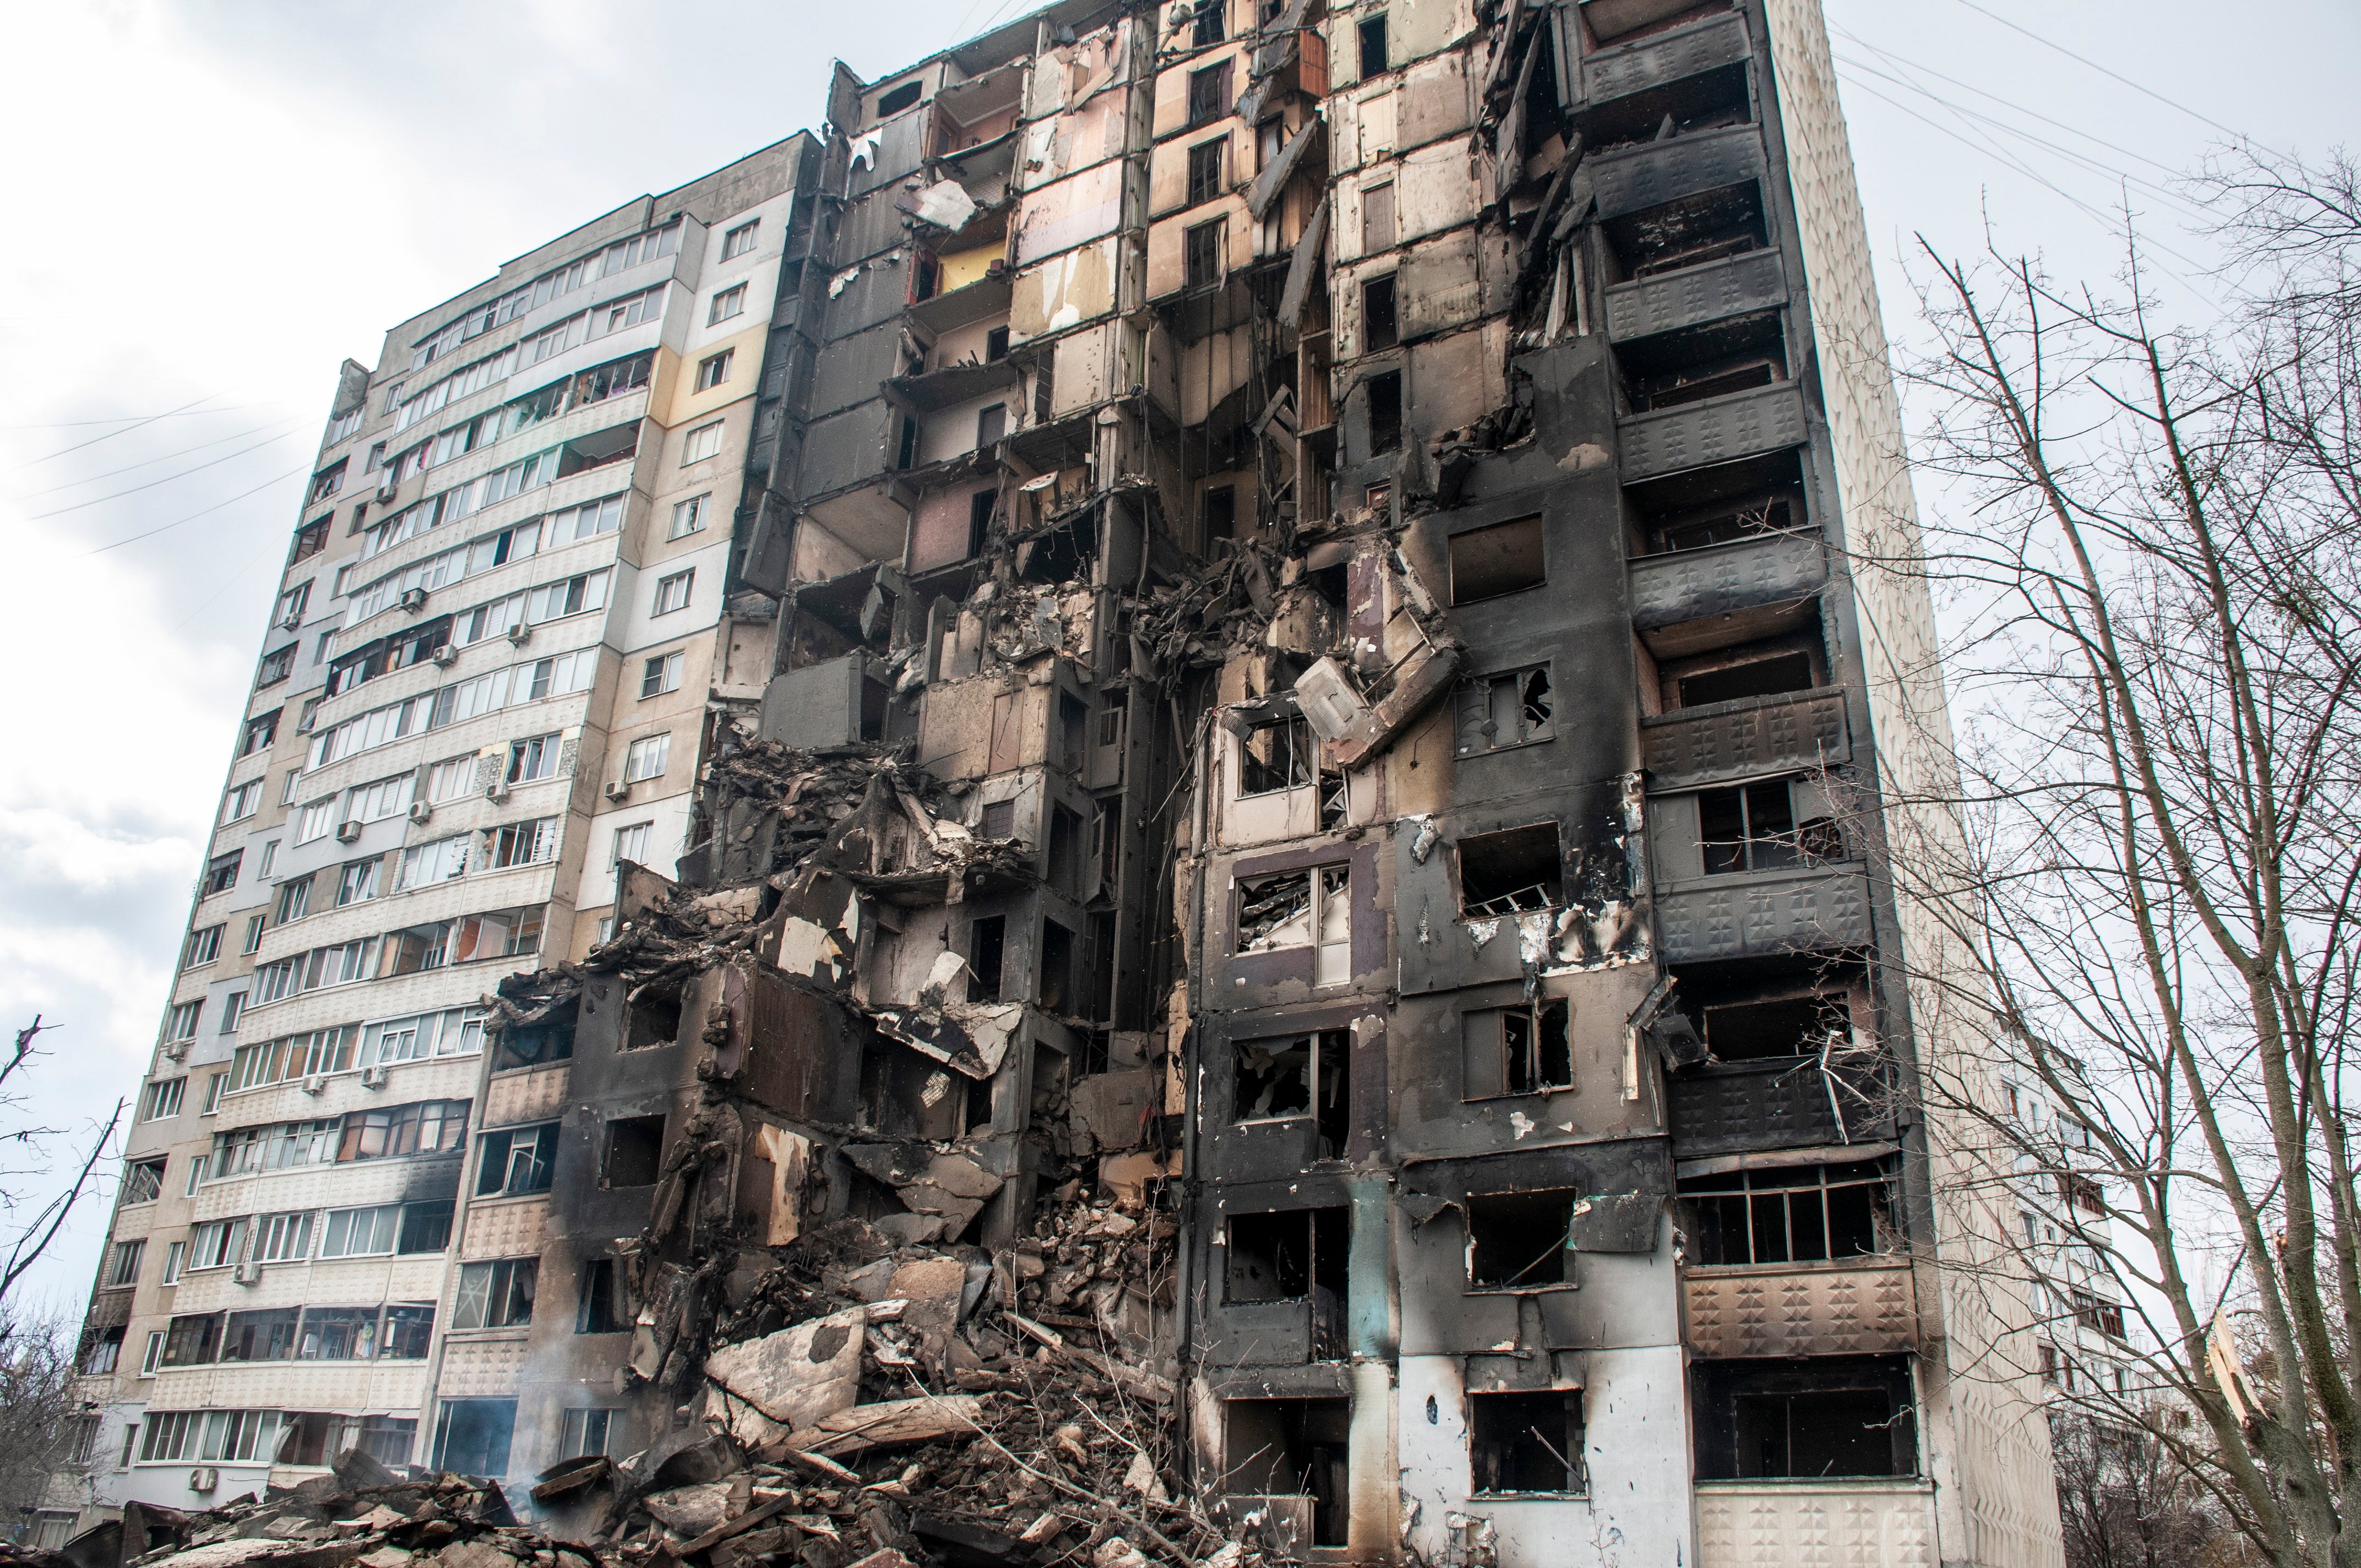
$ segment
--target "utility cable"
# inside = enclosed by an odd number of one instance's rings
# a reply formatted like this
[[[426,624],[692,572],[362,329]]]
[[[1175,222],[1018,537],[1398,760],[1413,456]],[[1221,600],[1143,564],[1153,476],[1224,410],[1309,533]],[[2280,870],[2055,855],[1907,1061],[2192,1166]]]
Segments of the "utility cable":
[[[82,553],[84,556],[104,553],[151,537],[203,517],[303,472],[305,466],[300,465],[246,491],[179,520]]]
[[[295,422],[284,422],[275,426],[269,424],[255,427],[154,457],[117,466],[79,480],[68,482],[41,490],[27,492],[18,499],[26,500],[94,483],[134,471],[137,468],[184,457],[214,446],[274,429],[280,433],[292,433],[297,427]]]
[[[2246,134],[2189,107],[2185,103],[2162,93],[2039,35],[1971,0],[1958,0],[1958,3],[2100,73],[2227,135],[2236,140],[2260,147],[2264,145]]]
[[[84,428],[105,424],[128,424],[171,417],[203,417],[209,414],[232,411],[265,405],[260,402],[240,405],[227,405],[218,409],[198,411],[193,415],[172,411],[154,416],[115,416],[109,418],[75,421],[0,424],[0,431],[17,431]]]
[[[18,472],[129,432],[159,420],[192,411],[199,404],[212,400],[217,394],[208,394],[163,414],[147,417],[125,429],[107,433],[18,466],[10,472]]]
[[[143,491],[234,459],[287,438],[283,433],[188,469],[104,496],[30,516],[23,520],[27,521],[41,521]]]

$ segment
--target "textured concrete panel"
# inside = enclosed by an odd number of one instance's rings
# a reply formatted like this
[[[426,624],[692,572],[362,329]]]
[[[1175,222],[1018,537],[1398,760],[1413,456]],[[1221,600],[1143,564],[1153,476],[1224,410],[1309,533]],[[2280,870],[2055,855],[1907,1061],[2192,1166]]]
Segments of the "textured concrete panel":
[[[1686,1278],[1690,1343],[1698,1355],[1718,1358],[1886,1354],[1916,1348],[1916,1308],[1911,1266],[1905,1261],[1860,1267],[1804,1266],[1695,1269]]]
[[[1932,1568],[1936,1563],[1932,1493],[1920,1484],[1839,1486],[1785,1482],[1767,1484],[1708,1484],[1697,1487],[1698,1568]]]

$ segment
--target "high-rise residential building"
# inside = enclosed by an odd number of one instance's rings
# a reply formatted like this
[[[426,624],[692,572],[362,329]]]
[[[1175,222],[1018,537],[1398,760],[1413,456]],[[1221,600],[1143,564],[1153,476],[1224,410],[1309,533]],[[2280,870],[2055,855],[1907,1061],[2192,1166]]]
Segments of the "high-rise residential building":
[[[828,1288],[941,1302],[926,1365],[984,1378],[1003,1346],[954,1330],[982,1294],[1057,1290],[1058,1320],[1159,1388],[1207,1506],[1278,1551],[1325,1562],[2049,1564],[2059,1558],[2032,1308],[1979,1184],[1982,1155],[1913,1094],[1918,1064],[1944,1049],[1942,924],[1895,894],[1883,858],[1947,821],[1945,715],[1907,471],[1832,67],[1812,0],[1175,0],[1153,6],[1066,0],[869,82],[839,66],[821,129],[588,225],[390,333],[374,372],[348,362],[269,632],[140,1118],[82,1354],[102,1417],[89,1498],[191,1504],[301,1475],[339,1452],[521,1478],[579,1453],[656,1454],[716,1428],[756,1446],[781,1435],[702,1354],[798,1239],[833,1226],[879,1255]],[[1148,1219],[1173,1272],[1069,1299],[1035,1226],[1081,1191]]]

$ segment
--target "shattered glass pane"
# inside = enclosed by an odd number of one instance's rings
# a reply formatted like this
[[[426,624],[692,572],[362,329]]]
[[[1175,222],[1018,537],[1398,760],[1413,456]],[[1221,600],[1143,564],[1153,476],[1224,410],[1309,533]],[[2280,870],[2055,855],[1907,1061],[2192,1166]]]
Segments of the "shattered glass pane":
[[[1314,1037],[1311,1034],[1238,1042],[1236,1091],[1234,1103],[1236,1121],[1248,1121],[1303,1115],[1311,1111]]]
[[[1263,952],[1312,944],[1311,871],[1307,868],[1238,882],[1237,952]]]
[[[1240,741],[1239,795],[1245,797],[1300,787],[1312,783],[1317,750],[1307,720],[1298,716],[1257,725]]]

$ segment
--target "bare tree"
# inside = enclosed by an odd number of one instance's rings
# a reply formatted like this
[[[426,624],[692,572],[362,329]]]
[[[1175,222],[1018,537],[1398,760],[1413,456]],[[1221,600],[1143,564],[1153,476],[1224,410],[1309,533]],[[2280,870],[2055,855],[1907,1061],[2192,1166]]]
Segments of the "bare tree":
[[[0,1214],[5,1214],[5,1255],[0,1255],[0,1304],[5,1304],[20,1278],[49,1252],[78,1203],[96,1189],[100,1163],[106,1156],[126,1104],[120,1098],[104,1124],[94,1126],[68,1186],[49,1193],[36,1209],[23,1190],[30,1182],[38,1192],[59,1168],[53,1162],[52,1146],[65,1130],[35,1123],[27,1117],[29,1097],[26,1086],[30,1063],[46,1054],[36,1050],[35,1042],[47,1026],[38,1014],[31,1024],[16,1031],[13,1050],[0,1061],[0,1144],[13,1148],[18,1163],[0,1166]],[[0,1335],[9,1327],[6,1321],[0,1321]]]
[[[37,1315],[0,1302],[0,1527],[17,1525],[46,1502],[66,1508],[80,1500],[73,1473],[85,1466],[96,1419],[81,1401],[74,1356],[75,1324],[68,1318]]]
[[[2069,1568],[2227,1568],[2245,1560],[2244,1543],[2221,1512],[2189,1492],[2180,1464],[2157,1434],[2142,1427],[2124,1427],[2070,1415],[2054,1423],[2052,1440],[2065,1555]]]
[[[1958,1047],[1926,1063],[1920,1088],[1992,1190],[1943,1201],[2041,1207],[2001,1266],[2036,1279],[2037,1326],[2003,1347],[2021,1375],[2037,1354],[2061,1415],[2127,1433],[2274,1564],[2361,1564],[2361,1385],[2348,1353],[2361,1321],[2361,1223],[2344,1091],[2361,1014],[2361,208],[2348,160],[2319,170],[2241,150],[2211,170],[2200,189],[2218,214],[2238,308],[2202,331],[2170,327],[2145,286],[2137,246],[2111,290],[2059,284],[2028,258],[1927,257],[1922,300],[1934,346],[1909,372],[1927,426],[1919,452],[1960,504],[1928,521],[1920,553],[1870,568],[1927,574],[1945,608],[1962,792],[1904,820],[1887,850],[1898,895],[1945,927],[1968,963],[1911,978]],[[2124,1376],[2078,1376],[2061,1346],[2097,1330]]]

